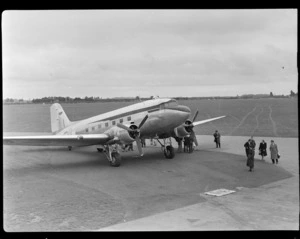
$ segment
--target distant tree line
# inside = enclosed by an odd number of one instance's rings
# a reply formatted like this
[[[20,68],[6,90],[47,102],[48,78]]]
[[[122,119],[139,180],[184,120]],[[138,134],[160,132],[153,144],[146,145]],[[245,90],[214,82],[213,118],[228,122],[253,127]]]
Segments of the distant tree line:
[[[85,96],[87,97],[82,98],[78,97],[73,98],[71,97],[46,97],[34,99],[33,98],[32,103],[53,103],[57,102],[62,103],[86,103],[103,102],[122,101],[122,102],[127,101],[133,101],[136,99],[134,98],[109,98],[91,97]]]
[[[57,97],[49,97],[37,98],[30,100],[7,98],[3,100],[3,104],[10,104],[14,103],[16,104],[33,103],[38,104],[43,103],[47,104],[58,103],[83,103],[106,102],[123,102],[142,101],[151,99],[159,97],[152,96],[147,98],[139,97],[140,96],[132,97],[117,97],[113,98],[89,97],[87,96],[83,98],[77,97],[74,98],[70,97],[63,97],[59,96]],[[247,99],[270,98],[283,98],[298,97],[298,93],[294,93],[291,89],[290,95],[275,95],[271,92],[268,94],[247,94],[239,96],[227,96],[205,97],[171,97],[177,100],[188,100],[211,99]]]

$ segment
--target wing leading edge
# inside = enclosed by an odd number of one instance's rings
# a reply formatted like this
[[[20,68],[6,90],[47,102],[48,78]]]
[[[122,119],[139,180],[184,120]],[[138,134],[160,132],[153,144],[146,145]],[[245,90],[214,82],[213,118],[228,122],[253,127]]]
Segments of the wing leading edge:
[[[226,117],[227,116],[219,116],[221,117],[217,117],[204,120],[195,122],[193,122],[194,127],[195,126],[203,124],[216,120]]]
[[[95,145],[104,144],[108,142],[111,138],[111,137],[105,134],[95,134],[91,135],[53,135],[31,136],[17,136],[3,137],[3,144],[6,145],[22,145],[43,146],[82,146]]]

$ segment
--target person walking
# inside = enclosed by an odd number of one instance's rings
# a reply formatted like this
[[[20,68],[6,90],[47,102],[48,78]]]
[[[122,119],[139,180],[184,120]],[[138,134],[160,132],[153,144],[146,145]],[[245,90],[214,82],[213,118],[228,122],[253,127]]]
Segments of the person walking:
[[[255,139],[254,141],[253,136],[251,136],[249,144],[250,144],[250,147],[254,149],[254,153],[255,155],[255,150],[256,144]]]
[[[244,145],[246,154],[246,158],[248,159],[250,144],[250,140],[251,142],[250,138]]]
[[[275,164],[275,161],[277,165],[278,163],[278,158],[279,154],[278,152],[278,148],[277,144],[275,144],[274,140],[271,140],[271,143],[269,149],[270,149],[270,153],[271,159],[273,164]]]
[[[219,132],[218,131],[217,129],[213,135],[214,137],[214,141],[216,144],[216,148],[219,148],[217,147],[221,148],[220,139],[221,136]]]
[[[264,159],[264,157],[267,156],[267,144],[263,139],[259,146],[259,155],[261,155],[262,159],[263,161]]]
[[[255,151],[256,143],[254,139],[253,140],[253,136],[251,136],[249,143],[249,147],[251,151],[252,148],[253,152],[252,151],[251,153],[253,153],[253,158],[255,155]],[[250,150],[249,152],[250,153]]]
[[[249,168],[250,173],[252,170],[253,172],[254,164],[254,147],[253,149],[250,145],[248,153],[247,164],[246,164]]]

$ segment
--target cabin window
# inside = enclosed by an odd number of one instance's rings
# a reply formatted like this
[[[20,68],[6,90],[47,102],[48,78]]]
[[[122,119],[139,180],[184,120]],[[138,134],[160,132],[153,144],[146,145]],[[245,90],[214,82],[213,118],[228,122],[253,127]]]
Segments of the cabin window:
[[[101,124],[99,124],[98,127],[99,130],[101,128]]]
[[[91,130],[94,131],[95,128],[93,126]]]
[[[113,122],[112,120],[112,125],[115,125],[116,123],[115,119]]]
[[[122,118],[118,121],[121,123],[123,123],[123,118]]]
[[[105,127],[108,127],[108,123],[109,122],[105,123]]]
[[[85,131],[88,132],[88,128],[87,127]]]
[[[131,120],[131,116],[128,116],[127,119],[129,122]]]

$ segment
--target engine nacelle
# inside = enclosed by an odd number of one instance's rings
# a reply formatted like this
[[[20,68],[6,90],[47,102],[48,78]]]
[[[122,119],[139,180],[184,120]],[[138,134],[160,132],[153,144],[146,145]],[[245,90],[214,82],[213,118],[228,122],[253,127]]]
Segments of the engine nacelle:
[[[116,135],[119,139],[122,144],[127,144],[132,143],[135,139],[132,137],[131,137],[130,133],[126,130],[120,129],[122,130],[118,131],[117,135]]]
[[[182,138],[190,134],[190,133],[186,131],[185,126],[182,125],[174,129],[174,134],[175,132],[176,137]]]
[[[128,144],[134,141],[135,139],[134,135],[130,132],[127,131],[127,130],[120,128],[116,126],[114,126],[105,132],[105,134],[109,135],[112,139],[113,138],[117,137],[119,142],[118,143],[124,144]],[[133,126],[131,125],[131,127],[135,127]]]

